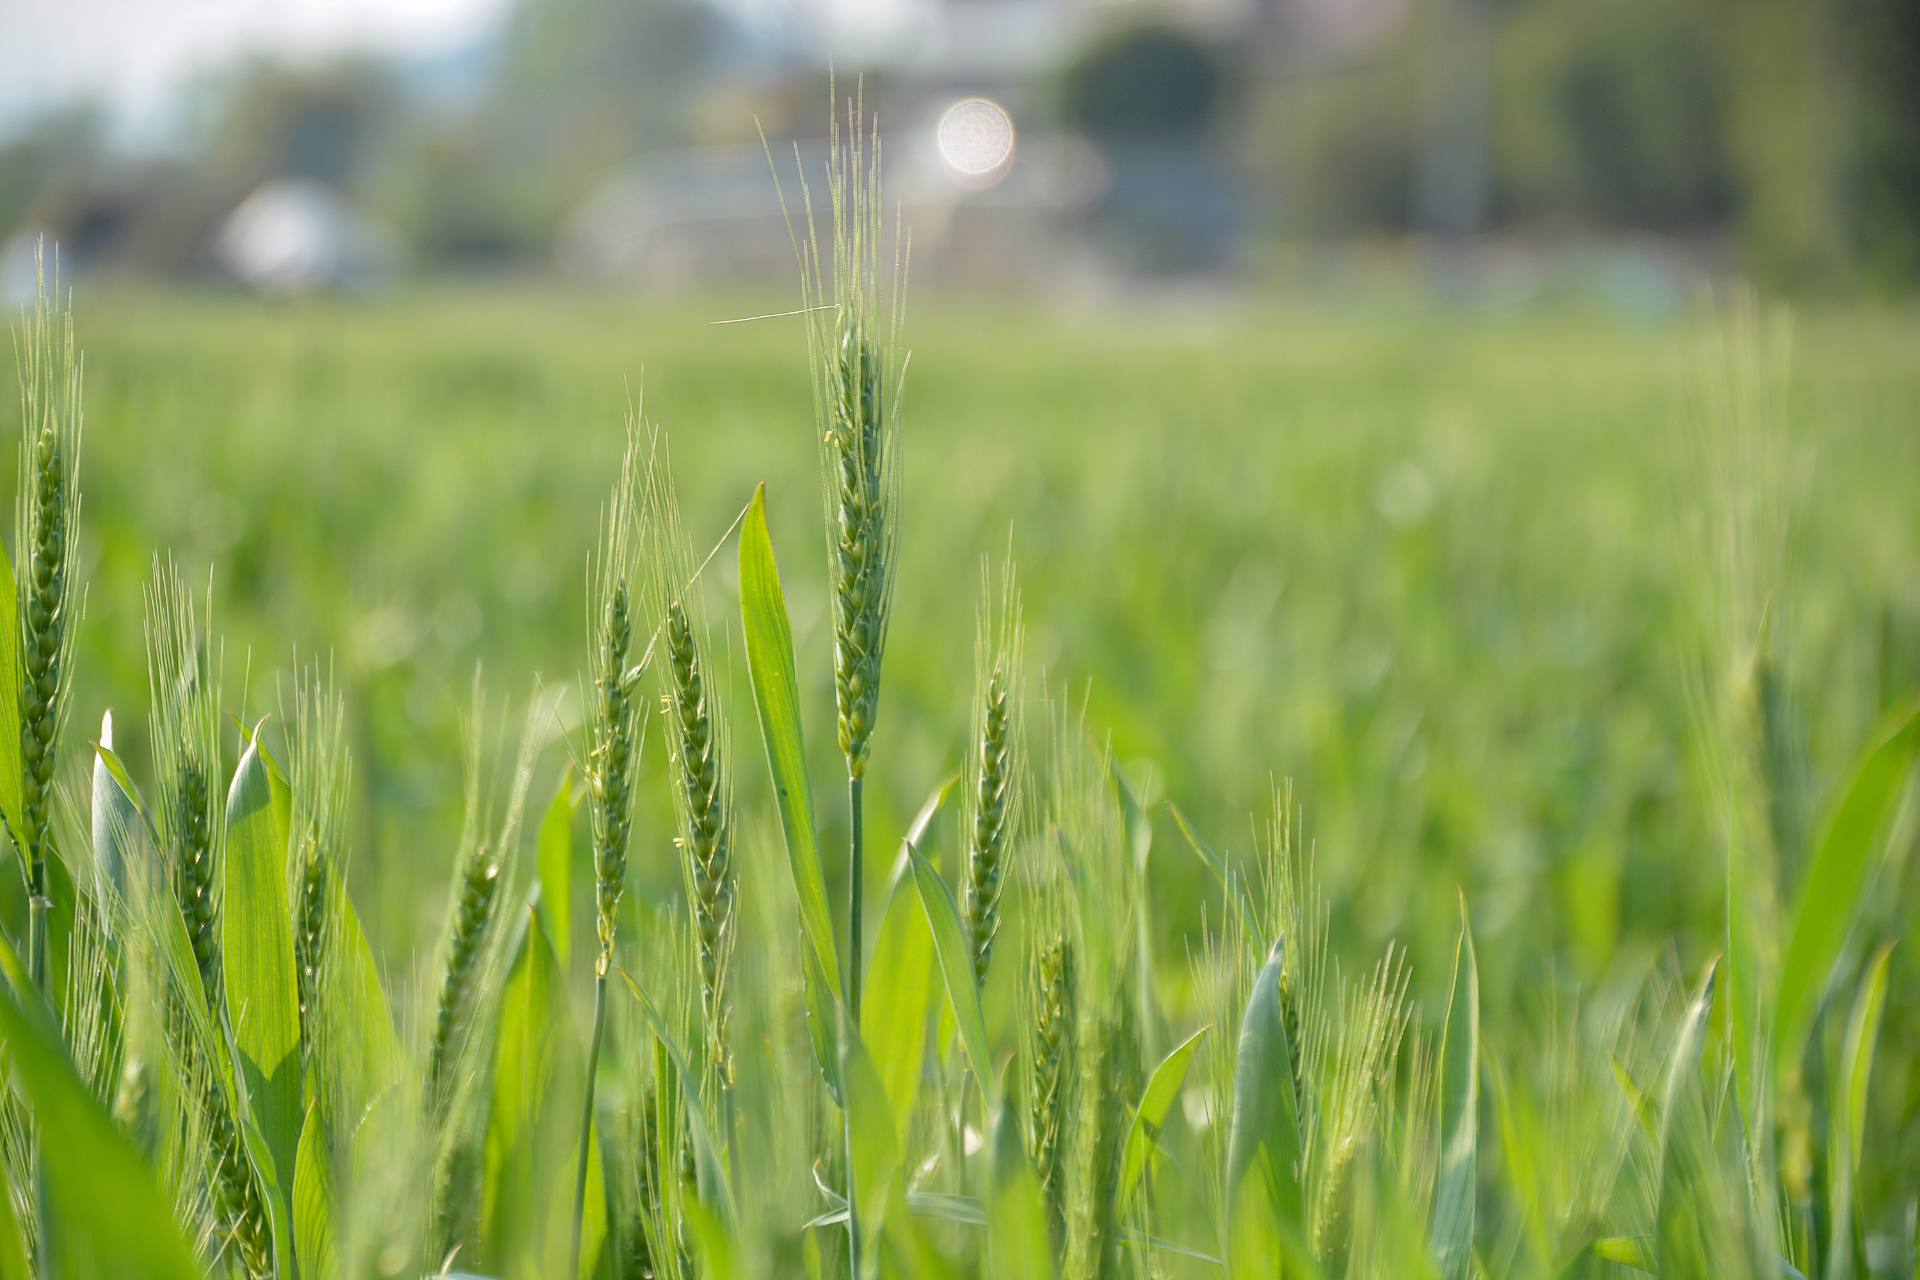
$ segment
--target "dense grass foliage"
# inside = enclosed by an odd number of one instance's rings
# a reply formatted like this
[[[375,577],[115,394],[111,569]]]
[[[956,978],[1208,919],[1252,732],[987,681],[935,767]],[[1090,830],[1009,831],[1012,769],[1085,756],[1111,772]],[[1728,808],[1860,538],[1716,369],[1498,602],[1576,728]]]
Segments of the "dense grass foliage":
[[[1690,461],[1714,316],[1643,325],[1594,315],[1148,308],[1099,313],[923,300],[916,304],[899,596],[886,688],[893,739],[867,800],[880,830],[900,830],[931,779],[959,763],[966,739],[978,556],[1013,546],[1027,591],[1028,669],[1086,694],[1118,754],[1229,845],[1242,848],[1274,778],[1293,778],[1336,910],[1366,938],[1406,937],[1433,971],[1449,956],[1453,885],[1467,885],[1486,929],[1522,955],[1556,954],[1598,979],[1623,941],[1657,947],[1678,931],[1698,959],[1717,927],[1719,887],[1710,827],[1686,758],[1691,617],[1718,572],[1684,530],[1714,482]],[[517,695],[534,675],[572,689],[595,517],[631,398],[672,431],[691,539],[704,555],[763,479],[788,582],[809,708],[830,694],[832,667],[800,322],[708,323],[786,308],[785,296],[637,302],[496,292],[282,306],[219,298],[83,296],[81,328],[89,356],[85,574],[91,585],[76,664],[79,715],[144,699],[139,596],[155,549],[171,550],[195,585],[214,572],[230,673],[255,668],[248,709],[276,710],[269,675],[301,654],[333,656],[361,769],[353,820],[357,845],[419,852],[357,861],[371,928],[393,946],[412,945],[439,922],[424,885],[446,871],[470,674],[484,660],[497,693]],[[1919,459],[1920,334],[1900,315],[1798,316],[1782,411],[1796,456],[1780,609],[1810,791],[1830,785],[1890,692],[1920,672],[1920,522],[1906,491]],[[670,892],[680,872],[667,855],[642,848],[633,871],[646,892]],[[670,796],[664,781],[642,786],[643,829],[665,830]],[[1183,928],[1198,922],[1186,867],[1168,873]],[[810,742],[823,779],[836,746],[824,720]],[[844,843],[844,817],[827,811],[828,845]],[[737,642],[715,656],[740,681]]]
[[[291,305],[105,293],[81,298],[86,448],[75,515],[38,439],[73,437],[57,377],[25,400],[18,602],[17,715],[70,706],[54,755],[46,906],[7,878],[0,1033],[13,1082],[0,1123],[14,1223],[0,1219],[0,1277],[28,1257],[45,1274],[373,1274],[606,1275],[1320,1275],[1913,1273],[1920,1150],[1920,957],[1900,937],[1920,901],[1912,786],[1920,677],[1919,338],[1907,316],[1815,313],[1795,326],[1739,303],[1639,325],[1595,315],[1226,309],[1093,315],[931,301],[912,320],[910,373],[872,330],[770,317],[780,298],[626,302],[499,291]],[[76,1244],[89,1175],[127,1198],[132,1232]],[[44,572],[28,554],[43,506],[79,536]],[[849,885],[849,802],[864,806],[864,894]],[[33,766],[27,751],[0,774],[11,829]],[[85,615],[35,600],[85,582]]]

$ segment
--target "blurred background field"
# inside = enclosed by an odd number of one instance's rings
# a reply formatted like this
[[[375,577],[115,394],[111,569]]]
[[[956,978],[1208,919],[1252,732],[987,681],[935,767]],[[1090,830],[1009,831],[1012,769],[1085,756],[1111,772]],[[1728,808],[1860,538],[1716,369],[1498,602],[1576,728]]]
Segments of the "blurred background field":
[[[1552,956],[1569,979],[1596,980],[1676,938],[1690,965],[1716,943],[1724,887],[1689,686],[1725,565],[1690,532],[1729,481],[1696,455],[1723,430],[1779,453],[1792,517],[1774,613],[1798,758],[1824,787],[1886,704],[1920,677],[1920,512],[1911,501],[1920,364],[1910,323],[1886,310],[1816,310],[1794,328],[1790,382],[1752,373],[1768,422],[1731,423],[1710,402],[1726,353],[1778,353],[1738,302],[1651,327],[1588,312],[1458,315],[1414,305],[1336,310],[1268,304],[1116,313],[931,302],[912,320],[901,585],[871,805],[875,832],[894,832],[962,751],[980,556],[1012,547],[1022,572],[1036,669],[1113,741],[1135,782],[1177,800],[1218,843],[1244,851],[1278,781],[1291,778],[1344,936],[1411,943],[1423,980],[1444,980],[1456,883],[1475,902],[1491,982],[1537,983],[1501,958]],[[716,542],[763,478],[792,603],[820,777],[833,777],[822,538],[801,335],[793,318],[713,325],[779,308],[779,294],[637,300],[511,289],[407,291],[374,304],[104,292],[81,303],[89,376],[83,556],[91,585],[77,668],[81,727],[114,705],[129,755],[143,755],[140,588],[156,549],[213,580],[235,712],[278,711],[273,684],[295,659],[330,658],[348,693],[360,824],[353,872],[370,925],[395,949],[432,936],[453,851],[469,677],[483,661],[496,711],[521,703],[536,677],[574,689],[585,646],[584,561],[630,400],[669,431],[695,541]],[[1206,881],[1163,815],[1156,861],[1166,928],[1197,928]],[[648,895],[677,889],[664,775],[644,787],[637,874]],[[715,560],[714,619],[736,622],[730,550]],[[765,814],[763,770],[741,765],[746,812]],[[751,724],[734,717],[741,752],[758,753]],[[748,706],[736,640],[733,707]]]
[[[267,713],[294,658],[332,662],[346,689],[356,761],[355,897],[389,956],[434,934],[453,851],[470,674],[485,662],[493,738],[539,680],[573,688],[585,654],[584,561],[631,404],[669,430],[695,542],[716,542],[762,479],[794,611],[820,778],[832,776],[818,479],[801,334],[795,306],[791,253],[759,129],[793,195],[793,145],[818,178],[831,67],[880,114],[894,195],[914,233],[903,560],[869,813],[884,844],[962,753],[980,556],[1011,548],[1022,570],[1036,670],[1113,742],[1135,784],[1177,801],[1217,843],[1242,851],[1290,778],[1343,939],[1407,943],[1426,989],[1449,974],[1457,884],[1473,902],[1491,1008],[1555,973],[1589,984],[1632,973],[1656,951],[1694,971],[1723,930],[1723,852],[1700,750],[1702,679],[1763,614],[1778,656],[1783,848],[1796,849],[1868,726],[1920,676],[1920,316],[1920,7],[1897,0],[1226,0],[1117,4],[1046,0],[434,0],[430,3],[28,0],[0,20],[0,294],[30,294],[34,246],[57,242],[88,360],[82,551],[90,584],[74,706],[86,733],[110,704],[142,772],[140,587],[158,550],[213,583],[235,713]],[[1160,810],[1156,922],[1185,934],[1201,924],[1205,881]],[[678,885],[656,742],[634,874],[654,898]],[[736,643],[730,650],[745,812],[767,815]],[[1920,950],[1900,948],[1888,1036],[1911,1039]],[[1912,910],[1919,859],[1908,857],[1866,937]],[[1783,532],[1776,566],[1723,539],[1752,526]],[[0,432],[18,420],[10,373],[0,376]],[[707,601],[723,622],[736,606],[728,583]]]

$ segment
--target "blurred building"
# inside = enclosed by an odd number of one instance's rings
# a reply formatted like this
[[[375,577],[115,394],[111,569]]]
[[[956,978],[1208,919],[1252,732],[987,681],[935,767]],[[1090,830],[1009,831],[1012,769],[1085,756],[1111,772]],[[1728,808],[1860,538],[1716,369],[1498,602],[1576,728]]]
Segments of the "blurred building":
[[[280,179],[268,182],[247,196],[224,222],[214,242],[214,254],[220,266],[237,281],[261,293],[285,295],[317,291],[366,292],[389,280],[398,262],[398,250],[389,232],[352,208],[340,192],[316,182],[297,179]]]

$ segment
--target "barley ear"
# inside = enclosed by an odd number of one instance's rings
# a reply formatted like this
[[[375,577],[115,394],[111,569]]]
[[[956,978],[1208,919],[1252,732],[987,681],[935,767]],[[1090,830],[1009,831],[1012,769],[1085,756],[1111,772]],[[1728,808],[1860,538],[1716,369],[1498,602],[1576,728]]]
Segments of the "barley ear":
[[[75,572],[79,503],[77,478],[83,421],[82,398],[83,361],[76,347],[70,304],[61,294],[57,260],[50,286],[41,250],[36,253],[36,300],[15,330],[14,345],[21,383],[22,427],[16,518],[16,556],[24,562],[16,590],[22,667],[17,712],[20,740],[21,791],[15,836],[26,875],[32,930],[28,959],[36,984],[44,981],[44,929],[40,927],[46,899],[45,862],[51,847],[49,807],[59,734],[68,702],[77,585]]]
[[[823,252],[817,231],[811,193],[802,174],[805,234],[795,233],[825,487],[839,744],[852,778],[864,778],[878,708],[882,660],[890,618],[899,531],[900,397],[906,361],[898,343],[906,270],[906,242],[896,229],[891,267],[883,266],[886,238],[879,131],[858,97],[848,104],[845,123],[835,118],[830,134],[827,180],[831,206],[830,244]]]
[[[646,524],[649,534],[648,595],[667,657],[662,673],[662,700],[669,726],[670,770],[693,933],[710,1062],[724,1085],[732,1078],[727,1036],[731,1003],[728,988],[736,931],[736,870],[733,858],[733,822],[726,722],[717,704],[704,628],[696,622],[697,583],[672,478],[666,440],[656,433],[652,438],[646,468]]]
[[[588,781],[596,887],[597,976],[604,979],[613,964],[619,907],[624,885],[633,801],[633,780],[638,760],[641,705],[635,689],[645,655],[633,666],[633,579],[640,521],[638,502],[639,434],[636,422],[630,426],[620,470],[602,518],[600,544],[589,570],[589,616],[592,710],[584,771]]]
[[[182,915],[208,1009],[218,1010],[222,992],[217,887],[221,883],[219,841],[224,828],[223,795],[207,781],[218,773],[218,678],[211,639],[211,587],[201,614],[176,565],[156,558],[152,578],[145,594],[152,754],[158,785],[156,824],[169,882]]]
[[[1032,1158],[1043,1194],[1056,1255],[1065,1244],[1067,1224],[1066,1156],[1071,1147],[1071,1121],[1075,1078],[1077,1001],[1075,955],[1071,938],[1061,930],[1037,948],[1032,967],[1031,1074],[1029,1131]]]
[[[329,1017],[325,1005],[334,973],[330,958],[337,937],[344,896],[343,852],[350,760],[345,741],[344,701],[328,676],[313,668],[296,678],[293,709],[291,846],[296,974],[303,1053],[310,1064],[318,1064],[334,1048],[324,1043]]]
[[[1022,627],[1018,595],[1011,564],[1006,573],[996,622],[990,575],[983,564],[983,593],[976,646],[976,685],[973,728],[969,748],[964,824],[968,839],[963,909],[977,985],[984,987],[1000,917],[1000,902],[1010,844],[1018,827],[1021,770],[1020,725]]]

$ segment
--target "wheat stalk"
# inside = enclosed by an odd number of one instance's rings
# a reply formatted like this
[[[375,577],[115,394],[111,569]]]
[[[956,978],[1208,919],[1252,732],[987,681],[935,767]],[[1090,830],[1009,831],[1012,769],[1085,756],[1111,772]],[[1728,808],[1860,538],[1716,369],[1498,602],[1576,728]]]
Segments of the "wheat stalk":
[[[619,906],[624,887],[634,795],[633,781],[639,759],[642,704],[635,691],[651,651],[632,663],[635,556],[641,539],[638,414],[628,422],[625,451],[602,520],[600,543],[589,569],[589,632],[594,638],[590,655],[593,707],[584,771],[589,787],[596,889],[596,957],[593,1025],[587,1061],[572,1232],[572,1273],[578,1273],[598,1062],[605,1029],[607,980],[615,958]]]

